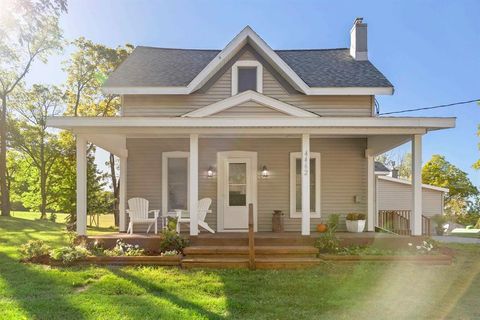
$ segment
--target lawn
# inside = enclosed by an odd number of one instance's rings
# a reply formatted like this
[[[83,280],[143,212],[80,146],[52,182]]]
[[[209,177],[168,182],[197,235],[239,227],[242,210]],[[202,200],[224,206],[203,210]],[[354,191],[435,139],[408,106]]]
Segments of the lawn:
[[[317,268],[297,271],[256,271],[238,270],[186,271],[175,268],[135,267],[112,268],[102,267],[84,267],[56,268],[18,263],[17,248],[30,239],[42,239],[53,245],[63,244],[66,240],[63,224],[36,220],[20,214],[10,218],[0,217],[0,319],[243,319],[408,319],[480,319],[480,246],[470,245],[451,246],[457,253],[456,262],[450,266],[421,266],[406,264],[391,264],[363,263],[348,265],[326,263]]]

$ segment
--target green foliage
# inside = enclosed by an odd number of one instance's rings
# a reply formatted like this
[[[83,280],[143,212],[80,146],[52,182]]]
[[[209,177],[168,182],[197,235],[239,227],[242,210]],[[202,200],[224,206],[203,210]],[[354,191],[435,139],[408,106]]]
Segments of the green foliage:
[[[363,220],[367,219],[366,218],[366,215],[362,213],[349,213],[348,215],[347,213],[346,220],[352,221]]]
[[[57,219],[57,217],[56,213],[52,212],[49,217],[49,221],[53,222],[55,223]]]
[[[335,233],[337,229],[339,223],[339,219],[340,215],[336,214],[333,214],[328,217],[327,228],[326,232],[320,234],[315,243],[315,245],[319,250],[320,253],[334,253],[338,252],[339,248],[339,240],[336,236]]]
[[[340,219],[340,215],[338,214],[333,214],[329,215],[327,223],[327,228],[333,232],[335,232],[338,227]]]
[[[474,186],[468,177],[467,173],[461,170],[457,167],[446,160],[444,156],[438,155],[433,155],[431,159],[422,167],[422,179],[423,183],[445,188],[449,189],[449,192],[446,196],[447,201],[451,199],[466,199],[479,193],[478,189]]]
[[[448,220],[448,218],[444,215],[438,214],[431,217],[431,220],[435,223],[437,227],[443,227],[443,226]]]
[[[128,244],[119,239],[116,243],[115,247],[109,250],[104,250],[104,254],[108,256],[141,256],[145,254],[144,250],[137,245]]]
[[[382,163],[386,166],[390,168],[396,168],[398,171],[398,176],[402,178],[409,179],[411,178],[411,162],[412,156],[411,158],[411,153],[405,153],[401,155],[396,154],[388,152],[376,157],[375,160]]]
[[[163,253],[169,251],[183,252],[183,249],[188,245],[188,241],[175,232],[175,231],[166,229],[168,230],[162,230],[162,239],[160,243],[160,251]]]
[[[22,260],[34,262],[38,260],[48,256],[50,251],[50,247],[42,240],[31,240],[24,244],[20,247],[19,252]]]
[[[50,257],[54,260],[62,262],[63,265],[69,265],[76,261],[83,259],[88,256],[89,252],[84,246],[66,246],[62,247],[53,249],[50,253]]]

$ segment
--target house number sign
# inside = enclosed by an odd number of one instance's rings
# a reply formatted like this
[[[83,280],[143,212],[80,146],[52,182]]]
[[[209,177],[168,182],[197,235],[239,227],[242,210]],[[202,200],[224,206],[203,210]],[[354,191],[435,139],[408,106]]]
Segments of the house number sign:
[[[307,151],[305,151],[303,157],[303,175],[306,176],[309,174],[309,152]]]

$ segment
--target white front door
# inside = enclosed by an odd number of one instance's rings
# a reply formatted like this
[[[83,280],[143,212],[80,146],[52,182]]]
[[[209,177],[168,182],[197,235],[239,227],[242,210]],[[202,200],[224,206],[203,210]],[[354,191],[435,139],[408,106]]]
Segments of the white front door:
[[[218,179],[219,184],[218,191],[219,231],[246,231],[248,228],[248,207],[249,203],[254,204],[254,216],[256,217],[256,181],[257,156],[255,152],[251,152],[232,151],[230,152],[220,152],[218,158]],[[256,228],[256,218],[254,224]]]

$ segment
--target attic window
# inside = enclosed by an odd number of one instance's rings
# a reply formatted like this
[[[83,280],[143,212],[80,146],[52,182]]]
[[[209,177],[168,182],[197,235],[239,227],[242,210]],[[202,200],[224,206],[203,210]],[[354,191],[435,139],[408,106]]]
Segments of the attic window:
[[[257,61],[244,60],[240,60],[235,63],[232,67],[232,96],[242,92],[249,90],[258,91],[256,92],[262,93],[263,89],[263,68],[261,64]]]

